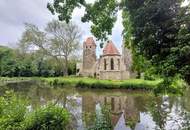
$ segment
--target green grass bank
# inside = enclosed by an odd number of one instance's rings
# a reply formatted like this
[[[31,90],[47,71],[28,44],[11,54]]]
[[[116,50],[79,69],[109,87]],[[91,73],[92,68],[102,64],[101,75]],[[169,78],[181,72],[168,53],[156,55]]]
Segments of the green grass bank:
[[[113,80],[98,80],[93,78],[77,77],[61,77],[59,78],[40,78],[42,81],[47,83],[51,85],[70,85],[75,87],[86,88],[97,88],[114,89],[121,89],[119,88],[126,89],[140,89],[151,90],[157,88],[157,86],[163,81],[161,80],[152,81],[140,79],[131,79],[123,81]]]
[[[46,84],[53,86],[69,86],[83,88],[87,88],[106,89],[122,89],[141,90],[148,90],[153,91],[157,93],[178,93],[184,90],[184,88],[186,85],[183,80],[179,79],[174,80],[171,86],[165,86],[161,83],[163,83],[163,79],[152,80],[136,79],[131,79],[122,81],[114,80],[100,80],[92,78],[82,77],[47,77],[49,78],[41,77],[22,77],[18,78],[18,77],[13,78],[1,77],[0,80],[0,84],[12,83],[13,82],[33,81],[40,81]]]
[[[108,89],[122,89],[141,90],[148,90],[153,91],[157,93],[182,93],[183,90],[186,85],[184,81],[180,79],[178,79],[174,80],[171,86],[165,86],[161,83],[163,83],[163,79],[152,80],[136,79],[131,79],[122,81],[114,80],[98,80],[93,78],[77,77],[57,77],[55,78],[40,78],[40,80],[51,85],[66,86],[70,86],[84,88]]]
[[[156,88],[162,81],[161,79],[153,81],[149,80],[137,79],[131,79],[122,81],[116,80],[99,80],[94,78],[80,77],[47,77],[49,78],[41,77],[11,77],[13,78],[5,77],[0,77],[0,82],[5,84],[8,83],[20,82],[29,81],[41,81],[50,85],[55,85],[64,86],[64,85],[76,87],[87,88],[98,88],[117,89],[121,88],[126,89],[143,89],[150,90]]]

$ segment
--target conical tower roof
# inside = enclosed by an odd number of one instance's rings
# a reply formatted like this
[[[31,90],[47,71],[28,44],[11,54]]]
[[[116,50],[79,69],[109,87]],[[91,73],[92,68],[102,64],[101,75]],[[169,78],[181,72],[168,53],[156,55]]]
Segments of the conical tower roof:
[[[103,55],[120,55],[120,54],[118,50],[115,46],[112,41],[108,41],[106,45],[103,50]]]
[[[84,43],[87,45],[95,45],[96,46],[95,42],[93,38],[94,37],[88,37]]]

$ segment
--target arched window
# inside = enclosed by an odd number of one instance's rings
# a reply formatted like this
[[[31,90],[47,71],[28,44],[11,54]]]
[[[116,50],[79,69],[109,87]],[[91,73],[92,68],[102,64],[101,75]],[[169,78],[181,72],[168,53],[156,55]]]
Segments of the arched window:
[[[120,70],[120,59],[118,59],[118,70]]]
[[[111,70],[114,70],[114,61],[112,57],[111,60]]]
[[[106,58],[105,60],[104,58],[104,70],[108,69],[107,68]]]

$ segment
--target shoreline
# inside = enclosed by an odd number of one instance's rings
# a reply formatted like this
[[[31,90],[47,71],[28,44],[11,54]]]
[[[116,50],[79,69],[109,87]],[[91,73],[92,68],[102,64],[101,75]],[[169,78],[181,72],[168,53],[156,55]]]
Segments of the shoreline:
[[[7,85],[5,84],[12,83],[16,83],[30,81],[38,81],[51,86],[55,86],[59,87],[70,86],[78,88],[100,89],[124,89],[133,90],[152,91],[156,93],[174,93],[174,94],[182,92],[185,85],[182,81],[176,81],[172,86],[168,87],[160,87],[163,82],[163,79],[152,80],[136,79],[122,80],[124,81],[114,80],[100,80],[92,78],[82,77],[71,77],[67,76],[69,77],[14,77],[10,78],[6,77],[0,77],[0,86]]]

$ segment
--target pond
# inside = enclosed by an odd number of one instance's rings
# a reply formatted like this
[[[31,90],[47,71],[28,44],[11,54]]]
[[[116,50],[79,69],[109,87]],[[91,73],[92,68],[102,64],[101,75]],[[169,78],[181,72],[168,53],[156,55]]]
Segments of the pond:
[[[16,93],[23,96],[29,100],[30,106],[27,106],[31,109],[34,109],[38,107],[46,104],[53,101],[60,105],[64,106],[71,112],[74,117],[73,121],[77,130],[84,130],[91,127],[91,125],[95,122],[94,115],[97,115],[97,112],[101,110],[102,107],[106,105],[110,111],[110,120],[115,130],[173,130],[190,129],[190,100],[190,94],[188,89],[183,96],[171,96],[166,95],[160,96],[156,96],[150,92],[123,90],[88,89],[82,89],[70,87],[50,87],[43,85],[39,83],[34,83],[26,82],[24,83],[9,84],[5,87],[1,87],[1,95],[7,90],[13,89]]]

